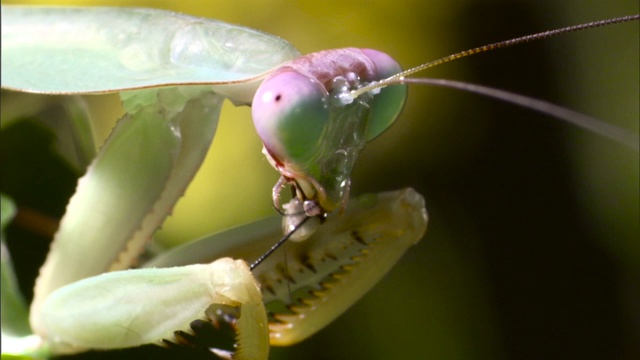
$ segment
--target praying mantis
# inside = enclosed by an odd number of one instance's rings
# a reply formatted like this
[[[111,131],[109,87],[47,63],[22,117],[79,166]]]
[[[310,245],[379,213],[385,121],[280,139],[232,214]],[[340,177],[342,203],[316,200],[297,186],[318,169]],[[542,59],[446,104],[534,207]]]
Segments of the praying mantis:
[[[368,178],[375,177],[375,175],[373,176],[365,176],[365,178]],[[403,178],[405,176],[398,175],[399,178]],[[354,181],[354,186],[358,186],[359,185],[355,185],[356,183],[355,179]],[[366,182],[362,181],[359,183],[363,184]],[[381,140],[383,140],[382,138]],[[410,178],[410,175],[409,176]]]

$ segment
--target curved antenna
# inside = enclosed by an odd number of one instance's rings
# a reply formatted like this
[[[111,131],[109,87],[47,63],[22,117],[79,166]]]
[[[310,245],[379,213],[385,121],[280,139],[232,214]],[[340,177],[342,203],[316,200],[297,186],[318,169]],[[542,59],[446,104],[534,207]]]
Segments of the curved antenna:
[[[415,83],[447,87],[465,91],[505,101],[549,115],[613,140],[637,151],[640,151],[640,137],[636,134],[594,118],[551,103],[546,101],[490,87],[458,81],[445,79],[415,78],[408,78],[401,81],[404,83]]]
[[[299,229],[312,217],[306,215],[303,220],[302,220],[290,231],[286,234],[268,250],[249,266],[250,270],[252,271],[261,263],[281,246]]]
[[[463,51],[429,62],[401,72],[385,79],[370,84],[355,90],[351,91],[351,96],[355,98],[367,92],[389,85],[403,83],[406,76],[422,71],[426,69],[471,55],[534,41],[582,30],[638,20],[640,19],[640,14],[631,15],[604,20],[596,21],[583,24],[565,27],[558,29],[546,31],[486,45]]]
[[[415,78],[407,78],[407,76],[432,67],[468,56],[493,50],[582,30],[632,21],[640,20],[640,14],[636,14],[561,28],[542,32],[478,47],[450,55],[401,72],[387,78],[367,85],[344,94],[340,94],[341,97],[347,97],[353,99],[367,92],[377,92],[380,88],[395,84],[415,83],[442,86],[466,91],[498,99],[520,105],[552,116],[618,142],[637,151],[640,151],[640,140],[638,135],[589,116],[540,100],[506,91],[479,85],[457,81],[441,79]]]

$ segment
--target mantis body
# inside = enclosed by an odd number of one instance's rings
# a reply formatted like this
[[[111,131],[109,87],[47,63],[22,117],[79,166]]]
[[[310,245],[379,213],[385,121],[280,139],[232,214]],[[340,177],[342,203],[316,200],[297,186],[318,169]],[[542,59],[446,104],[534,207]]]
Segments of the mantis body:
[[[282,282],[275,266],[264,273],[264,287],[290,308],[290,314],[273,313],[274,326],[268,326],[260,288],[243,260],[217,259],[207,266],[119,271],[131,266],[199,167],[213,134],[223,95],[238,103],[247,103],[266,70],[297,53],[286,42],[256,32],[221,23],[145,9],[71,9],[3,7],[3,67],[7,73],[2,86],[18,90],[49,93],[73,92],[94,93],[120,89],[127,113],[89,166],[70,202],[37,283],[30,311],[30,326],[48,351],[57,354],[135,346],[170,338],[175,331],[188,331],[190,321],[204,317],[208,306],[239,306],[237,359],[267,358],[269,343],[285,345],[302,340],[325,326],[375,283],[408,247],[422,236],[427,222],[422,198],[413,193],[366,201],[353,220],[340,220],[328,243],[315,241],[304,247],[298,262],[308,269],[298,284],[321,302],[303,298],[288,304],[277,284]],[[357,111],[336,117],[356,122],[355,129],[367,129],[367,103],[353,105]],[[110,84],[90,78],[95,62],[118,73]],[[365,270],[357,282],[344,275],[359,272],[357,264],[377,252],[374,271]],[[368,235],[366,220],[358,219],[373,205],[374,213],[366,213],[370,220],[395,218],[393,228],[376,223]],[[264,65],[256,70],[237,57],[247,55],[245,48],[268,57],[265,65],[256,57],[251,65]],[[100,214],[98,222],[89,224],[81,218],[90,210]],[[150,293],[158,308],[140,303],[140,297]],[[349,161],[339,182],[347,182],[353,160]],[[155,88],[159,84],[191,84],[200,86]],[[161,36],[140,49],[141,41],[155,34]],[[334,298],[334,310],[322,311],[328,298]],[[373,62],[362,75],[377,76]],[[28,68],[40,68],[46,73],[29,76]],[[354,242],[374,247],[351,251]],[[78,58],[88,60],[84,69],[75,66]],[[346,205],[346,194],[331,200]],[[347,242],[340,245],[339,233],[347,233]],[[325,152],[346,150],[341,143]],[[102,234],[105,247],[98,247],[97,234]],[[387,238],[397,255],[387,246],[378,246]],[[342,166],[340,160],[322,171]],[[100,277],[90,277],[106,271],[116,271]],[[204,60],[218,58],[217,66]],[[219,43],[208,42],[209,37],[219,39]],[[76,90],[65,87],[75,82]],[[77,81],[65,77],[70,72]],[[83,241],[92,237],[97,243]],[[199,44],[194,36],[203,36]],[[206,256],[216,258],[215,251]],[[35,31],[25,33],[25,27]],[[122,311],[110,311],[114,306]]]

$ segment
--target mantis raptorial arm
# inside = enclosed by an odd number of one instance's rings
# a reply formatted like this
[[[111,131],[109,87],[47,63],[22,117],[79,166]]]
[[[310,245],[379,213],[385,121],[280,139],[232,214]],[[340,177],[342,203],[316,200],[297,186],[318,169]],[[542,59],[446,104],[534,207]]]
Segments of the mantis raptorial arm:
[[[217,304],[240,308],[242,324],[238,326],[238,347],[236,351],[236,359],[253,359],[266,358],[269,346],[267,331],[267,320],[260,290],[244,261],[224,258],[207,265],[196,265],[159,269],[144,269],[113,272],[90,278],[64,287],[49,296],[39,314],[42,325],[48,335],[49,346],[56,353],[77,352],[84,349],[110,349],[137,346],[150,343],[161,344],[161,339],[171,339],[175,330],[188,330],[191,322],[198,319],[206,319],[205,311],[210,305]]]
[[[261,285],[265,303],[274,319],[270,324],[271,344],[285,346],[304,340],[330,323],[360,298],[388,272],[408,248],[418,242],[426,231],[427,215],[423,197],[411,188],[397,191],[363,196],[351,200],[343,214],[331,216],[311,237],[303,242],[288,242],[286,258],[278,255],[269,257],[252,272]],[[281,236],[280,218],[274,217],[212,237],[193,242],[157,257],[143,266],[173,266],[207,262],[220,256],[229,256],[246,259],[256,259]]]
[[[331,217],[307,242],[289,244],[287,260],[276,256],[269,258],[251,273],[244,261],[225,258],[203,265],[190,265],[166,268],[154,267],[202,262],[225,255],[254,258],[280,236],[279,221],[277,217],[194,242],[170,252],[146,264],[149,268],[113,272],[79,281],[61,288],[48,296],[39,313],[51,349],[56,353],[76,352],[86,349],[107,349],[136,346],[148,343],[161,343],[162,339],[172,340],[174,331],[188,331],[192,320],[206,319],[205,311],[209,306],[224,305],[240,308],[240,316],[237,322],[238,344],[235,359],[266,359],[269,345],[289,345],[307,338],[330,323],[361,297],[386,274],[404,252],[421,238],[426,228],[426,212],[423,198],[410,188],[400,191],[365,196],[352,200],[344,216]],[[272,317],[268,325],[263,300]]]
[[[60,287],[78,280],[105,272],[128,268],[141,252],[153,233],[165,218],[192,178],[204,157],[215,131],[222,98],[206,88],[192,89],[170,88],[138,91],[134,94],[129,93],[123,102],[129,113],[119,123],[79,183],[76,193],[70,202],[46,261],[41,270],[36,286],[30,314],[32,329],[46,337],[46,330],[40,326],[40,308],[42,303],[51,292]],[[97,214],[92,221],[87,221],[86,214]]]

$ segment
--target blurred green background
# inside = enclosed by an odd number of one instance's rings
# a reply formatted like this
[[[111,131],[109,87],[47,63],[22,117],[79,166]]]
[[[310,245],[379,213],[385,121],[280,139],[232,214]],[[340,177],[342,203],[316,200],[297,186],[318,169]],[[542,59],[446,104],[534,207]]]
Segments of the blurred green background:
[[[640,354],[640,268],[639,173],[638,154],[608,140],[525,109],[447,89],[412,86],[404,114],[392,128],[363,151],[352,178],[354,195],[412,186],[425,196],[431,218],[427,234],[367,296],[325,330],[297,346],[272,350],[272,359],[472,359],[637,358]],[[640,12],[638,1],[383,1],[181,1],[6,1],[2,3],[151,7],[172,10],[252,27],[287,39],[303,53],[346,46],[367,47],[387,52],[406,68],[464,49],[563,26]],[[473,57],[431,70],[421,76],[469,81],[545,99],[638,132],[639,34],[637,22],[578,33]],[[249,109],[227,105],[207,161],[158,236],[163,243],[175,243],[272,214],[270,195],[277,176],[260,153],[261,145],[253,131]],[[116,97],[94,96],[89,99],[101,120],[104,137],[121,111]],[[171,355],[171,353],[116,353],[115,358]]]

